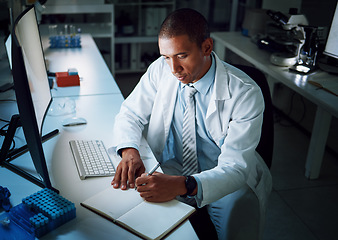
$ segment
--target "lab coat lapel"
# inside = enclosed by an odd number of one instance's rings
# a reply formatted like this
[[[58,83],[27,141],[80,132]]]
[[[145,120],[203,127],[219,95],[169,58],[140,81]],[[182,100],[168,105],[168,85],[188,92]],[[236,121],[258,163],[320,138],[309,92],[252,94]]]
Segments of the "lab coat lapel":
[[[163,90],[161,94],[163,114],[164,127],[165,135],[165,140],[168,137],[171,123],[172,121],[175,105],[177,94],[177,90],[179,83],[179,82],[175,77],[171,76],[169,76],[165,84],[162,89]]]
[[[225,72],[227,71],[222,61],[214,54],[216,61],[216,71],[215,78],[214,89],[212,94],[210,103],[209,103],[206,115],[206,125],[209,132],[214,140],[218,145],[222,144],[223,139],[222,134],[223,130],[221,119],[219,116],[223,110],[224,102],[230,98],[229,88],[228,83],[228,74]]]
[[[146,138],[157,160],[159,160],[164,148],[169,134],[170,126],[172,121],[174,108],[177,94],[178,80],[169,72],[167,72],[167,77],[160,80],[159,82],[158,91],[156,95],[156,99],[154,102],[153,108],[149,124],[149,127],[146,134]]]

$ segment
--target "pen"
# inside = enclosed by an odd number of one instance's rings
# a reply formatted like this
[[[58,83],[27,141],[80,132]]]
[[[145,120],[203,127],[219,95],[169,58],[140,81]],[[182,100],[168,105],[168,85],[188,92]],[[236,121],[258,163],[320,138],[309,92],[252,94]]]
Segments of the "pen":
[[[156,165],[151,169],[147,175],[148,176],[152,175],[158,168],[160,166],[160,162],[158,162],[157,165]]]
[[[160,165],[159,161],[149,172],[147,175],[147,176],[151,176],[158,168]],[[135,190],[137,190],[137,186],[135,184]],[[143,185],[145,185],[144,183]]]

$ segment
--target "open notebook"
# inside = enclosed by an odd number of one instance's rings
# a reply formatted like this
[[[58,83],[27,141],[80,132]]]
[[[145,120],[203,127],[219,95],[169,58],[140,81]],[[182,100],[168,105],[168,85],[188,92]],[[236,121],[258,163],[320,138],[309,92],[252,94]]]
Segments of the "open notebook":
[[[110,187],[97,194],[85,201],[81,203],[81,205],[110,220],[122,227],[145,239],[161,239],[189,217],[195,210],[195,208],[176,200],[172,200],[168,202],[160,203],[151,203],[144,200],[135,189],[124,190],[116,189]]]

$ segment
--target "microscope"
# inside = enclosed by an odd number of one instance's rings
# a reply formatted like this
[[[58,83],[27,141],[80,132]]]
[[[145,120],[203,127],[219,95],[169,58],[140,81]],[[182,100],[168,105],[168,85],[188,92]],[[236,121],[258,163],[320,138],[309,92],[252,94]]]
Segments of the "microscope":
[[[267,13],[274,22],[268,24],[266,32],[267,36],[265,39],[261,39],[258,44],[261,48],[264,45],[270,45],[268,50],[273,52],[270,57],[270,61],[274,64],[278,66],[290,67],[290,70],[305,74],[310,72],[315,68],[316,56],[317,56],[318,44],[316,32],[317,28],[315,27],[308,26],[308,22],[305,16],[301,14],[297,14],[297,9],[290,9],[289,14],[284,14],[276,11],[268,10]]]

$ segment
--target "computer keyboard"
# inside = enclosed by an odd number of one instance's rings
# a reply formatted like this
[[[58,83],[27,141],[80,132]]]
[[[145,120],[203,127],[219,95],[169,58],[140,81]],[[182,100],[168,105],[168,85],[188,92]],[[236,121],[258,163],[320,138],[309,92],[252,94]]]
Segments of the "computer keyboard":
[[[111,176],[115,174],[115,169],[111,160],[109,157],[107,152],[102,141],[98,140],[73,140],[69,142],[74,158],[78,171],[81,180],[83,180],[88,177]]]

